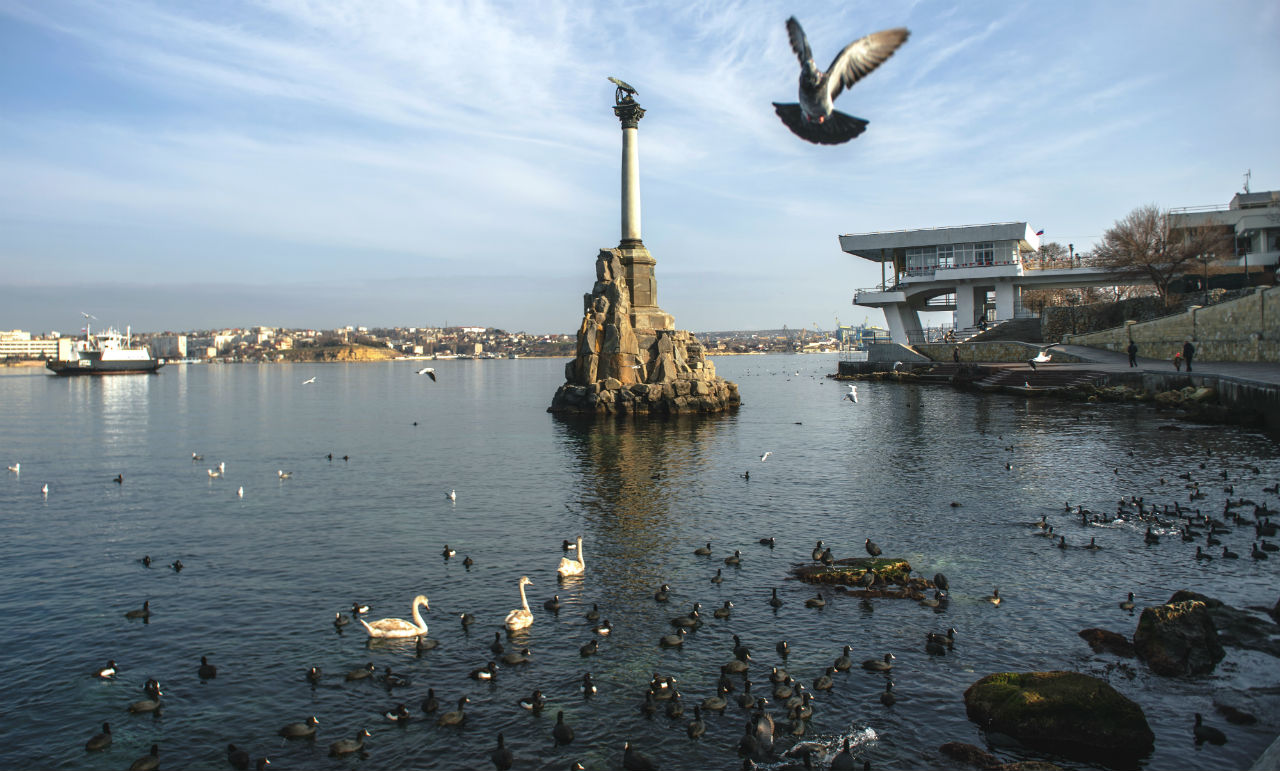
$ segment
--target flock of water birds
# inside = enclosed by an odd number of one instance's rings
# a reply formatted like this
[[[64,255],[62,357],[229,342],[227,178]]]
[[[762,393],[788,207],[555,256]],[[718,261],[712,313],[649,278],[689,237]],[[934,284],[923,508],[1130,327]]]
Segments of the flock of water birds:
[[[745,769],[767,762],[778,768],[870,769],[870,761],[856,759],[848,736],[806,741],[807,725],[815,710],[814,693],[839,687],[839,674],[857,667],[885,678],[879,701],[888,708],[897,701],[891,676],[896,658],[890,652],[856,663],[847,644],[812,681],[812,691],[785,669],[792,647],[785,638],[772,645],[779,659],[763,680],[751,681],[751,669],[757,657],[736,633],[721,667],[714,693],[696,701],[684,693],[675,677],[655,672],[636,699],[646,717],[661,713],[676,721],[691,717],[682,727],[689,740],[699,740],[706,732],[709,715],[740,711],[747,716],[737,748]],[[470,671],[469,678],[482,683],[497,679],[500,669],[527,666],[535,659],[524,634],[536,621],[525,589],[534,582],[522,575],[516,587],[521,603],[504,617],[502,630],[495,631],[488,661]],[[349,611],[335,613],[332,624],[339,631],[356,623],[369,639],[414,639],[414,655],[420,657],[439,647],[439,639],[430,636],[422,612],[431,610],[428,597],[421,593],[412,600],[409,619],[389,617],[370,621],[368,605],[355,601]],[[428,721],[446,729],[466,723],[468,696],[458,697],[454,710],[444,709],[433,688],[428,688],[417,710],[402,701],[376,715],[378,720],[401,724]],[[656,646],[677,650],[690,642],[705,623],[730,619],[735,605],[727,599],[707,617],[700,602],[670,619],[670,631],[656,635]],[[582,537],[562,540],[557,576],[569,588],[589,576]],[[412,679],[386,666],[380,674],[372,661],[341,676],[344,683],[371,681],[381,684],[389,694],[412,685]],[[596,603],[584,614],[593,636],[577,650],[584,664],[606,644],[614,627]],[[160,681],[148,676],[139,699],[126,706],[130,714],[159,715],[164,706]],[[652,750],[626,740],[621,746],[620,766],[628,771],[660,768]],[[322,720],[312,716],[281,726],[276,733],[287,740],[315,741]],[[365,741],[373,735],[363,727],[352,736],[330,743],[329,756],[367,755]],[[264,754],[254,758],[246,748],[229,743],[225,758],[232,769],[264,768],[271,763]],[[944,656],[955,646],[955,628],[924,634],[924,648],[929,654]],[[516,761],[516,753],[499,731],[489,758],[497,769],[509,769]],[[573,745],[576,733],[560,709],[549,735],[556,747]],[[536,689],[512,706],[512,712],[540,713],[548,701],[542,690]],[[86,752],[100,752],[113,745],[109,720],[85,744]],[[131,771],[146,771],[160,767],[159,743],[130,765]],[[590,700],[599,690],[590,670],[584,671],[577,689],[581,699]],[[123,614],[126,619],[148,623],[153,615],[149,600]],[[933,608],[946,602],[947,579],[940,574],[934,580],[940,591],[921,604]],[[217,666],[202,656],[195,672],[202,682],[218,677]],[[809,556],[816,563],[833,564],[831,548],[819,541]],[[115,679],[121,670],[114,659],[91,673],[94,678]],[[563,606],[558,593],[541,604],[544,611],[557,619]],[[712,543],[690,549],[693,559],[713,560]],[[298,673],[314,687],[325,675],[318,666]],[[669,603],[672,587],[663,584],[654,591],[654,603]],[[743,558],[740,548],[721,560],[727,568],[740,568]],[[822,609],[827,603],[820,592],[803,602],[806,608]],[[776,611],[784,602],[774,588],[765,602]],[[863,545],[869,556],[879,556],[882,550],[869,538]],[[477,621],[471,613],[458,616],[465,632]],[[759,538],[759,544],[771,550],[778,546],[775,537]],[[447,543],[440,552],[446,562],[458,555]],[[146,554],[137,561],[148,570],[157,564]],[[211,479],[226,472],[221,462],[209,475]],[[868,572],[864,587],[878,582],[874,572]],[[167,566],[180,573],[184,566],[177,559]],[[709,582],[723,583],[722,567]],[[997,592],[986,599],[996,606],[1001,602]],[[582,762],[572,761],[568,768],[584,769]],[[456,491],[450,490],[445,497],[456,501]],[[281,469],[276,475],[282,480],[290,476]],[[193,451],[193,464],[204,459]]]
[[[893,679],[895,657],[890,652],[858,662],[846,644],[829,665],[806,685],[786,668],[792,645],[785,638],[772,645],[778,659],[752,680],[752,669],[759,657],[736,633],[721,665],[714,692],[696,700],[683,692],[675,677],[657,672],[635,696],[639,711],[647,716],[664,714],[695,742],[706,734],[711,715],[745,715],[744,729],[735,747],[744,767],[868,769],[870,762],[856,755],[847,736],[814,740],[805,736],[815,709],[815,693],[840,687],[840,674],[858,668],[884,678],[879,703],[891,708],[897,701]],[[1136,495],[1118,501],[1115,512],[1095,513],[1082,505],[1065,504],[1061,518],[1086,530],[1135,523],[1149,546],[1173,539],[1196,545],[1194,560],[1239,558],[1220,539],[1252,530],[1250,558],[1261,562],[1278,548],[1266,539],[1276,537],[1275,509],[1246,497],[1228,498],[1216,516],[1195,506],[1215,484],[1230,496],[1243,481],[1242,493],[1254,488],[1261,471],[1248,465],[1233,477],[1228,471],[1210,472],[1202,462],[1198,470],[1177,475],[1185,499],[1156,504]],[[519,598],[488,646],[491,656],[468,673],[471,681],[493,682],[504,668],[525,667],[536,661],[523,633],[537,622],[526,591],[534,582],[522,575],[516,586]],[[374,639],[412,639],[414,655],[422,657],[441,644],[429,634],[422,612],[431,609],[425,593],[413,598],[409,618],[369,619],[370,607],[356,601],[348,611],[335,613],[332,624],[340,631],[349,626]],[[398,724],[431,723],[445,730],[466,724],[469,699],[465,694],[445,706],[432,689],[370,715],[372,719]],[[679,650],[697,639],[696,631],[705,624],[731,619],[735,605],[728,599],[707,615],[699,602],[669,620],[671,628],[654,635],[657,647]],[[593,635],[578,651],[584,665],[577,696],[590,700],[599,689],[586,664],[609,640],[614,627],[597,604],[584,614]],[[371,662],[339,676],[344,683],[377,682],[390,694],[412,687],[412,679],[387,666],[380,674]],[[583,538],[562,541],[557,577],[571,583],[589,579]],[[659,749],[624,742],[618,764],[628,771],[659,768]],[[163,707],[161,682],[148,676],[139,699],[127,705],[129,714],[159,714]],[[1101,549],[1092,535],[1088,544],[1071,544],[1047,514],[1031,525],[1033,534],[1050,539],[1059,549]],[[497,769],[512,768],[521,753],[536,757],[540,749],[512,747],[500,731],[488,756]],[[316,741],[321,720],[312,716],[282,725],[276,733],[285,740]],[[955,648],[957,630],[924,632],[923,649],[932,656],[945,656]],[[366,755],[367,727],[329,745],[330,756]],[[263,755],[255,759],[247,749],[230,743],[225,760],[233,769],[264,768],[271,762]],[[549,737],[555,747],[572,747],[576,731],[559,709]],[[548,703],[547,695],[537,688],[511,706],[512,715],[541,712]],[[919,604],[934,609],[945,609],[949,584],[941,573],[933,579],[938,590]],[[109,720],[84,744],[87,752],[100,752],[112,746]],[[1195,740],[1219,743],[1227,738],[1196,714]],[[155,744],[129,767],[135,771],[159,768],[160,746]],[[722,571],[742,565],[742,549],[734,549],[710,580],[713,585],[724,582]],[[820,540],[808,556],[816,563],[833,564],[835,555]],[[194,670],[201,681],[217,678],[217,667],[203,655]],[[128,619],[147,623],[152,613],[149,601],[123,614]],[[91,673],[94,678],[114,679],[120,671],[114,659]],[[544,612],[557,619],[563,606],[558,593],[541,604]],[[694,559],[714,560],[715,553],[710,542],[690,550]],[[652,595],[655,603],[671,602],[672,588],[662,584]],[[318,666],[298,674],[313,686],[325,676]],[[803,602],[807,608],[820,609],[828,603],[821,592]],[[869,537],[863,544],[868,556],[879,557],[882,551]],[[774,588],[765,602],[776,610],[784,603]],[[1132,592],[1118,606],[1129,611],[1139,607]],[[477,619],[463,612],[458,620],[468,632]],[[225,462],[207,471],[211,480],[226,474]],[[999,607],[1003,599],[997,587],[985,601]],[[440,552],[444,561],[455,558],[458,552],[446,544]],[[777,549],[776,538],[759,538],[760,547]],[[869,571],[862,588],[871,588],[879,579]],[[1280,484],[1260,488],[1264,494],[1280,494]],[[167,564],[176,573],[185,569],[180,559]],[[154,566],[150,555],[137,560],[145,569]],[[291,472],[276,470],[280,482],[291,479]],[[21,463],[8,466],[9,473],[21,474]],[[456,502],[458,493],[451,489],[444,497]],[[568,767],[583,770],[584,764],[573,760]],[[856,390],[842,397],[856,403]],[[193,451],[192,464],[204,459]],[[1221,554],[1203,551],[1221,546]],[[123,485],[122,474],[111,480]],[[407,706],[420,698],[418,709]]]

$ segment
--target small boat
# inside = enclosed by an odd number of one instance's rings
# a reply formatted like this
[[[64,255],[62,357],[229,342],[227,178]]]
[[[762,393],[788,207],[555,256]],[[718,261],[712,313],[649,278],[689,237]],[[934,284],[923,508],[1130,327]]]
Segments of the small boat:
[[[58,358],[46,361],[46,367],[57,375],[64,376],[86,374],[90,375],[144,373],[154,373],[166,363],[163,358],[153,358],[148,349],[133,346],[130,333],[121,336],[113,327],[94,335],[87,324],[84,340],[70,341],[69,348],[60,341]]]

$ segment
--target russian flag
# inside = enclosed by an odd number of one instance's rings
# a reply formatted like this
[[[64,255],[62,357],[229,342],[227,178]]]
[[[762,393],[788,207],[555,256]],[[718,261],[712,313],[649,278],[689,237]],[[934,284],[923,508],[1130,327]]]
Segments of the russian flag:
[[[1043,235],[1045,231],[1043,229],[1041,230],[1036,231],[1035,235],[1039,236]]]

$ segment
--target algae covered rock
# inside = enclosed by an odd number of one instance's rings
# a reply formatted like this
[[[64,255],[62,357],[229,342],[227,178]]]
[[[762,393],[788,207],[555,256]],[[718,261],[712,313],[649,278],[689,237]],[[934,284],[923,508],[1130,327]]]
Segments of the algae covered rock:
[[[1199,601],[1205,604],[1221,645],[1259,651],[1280,658],[1280,627],[1267,618],[1227,605],[1220,600],[1187,590],[1179,590],[1168,600],[1169,604],[1187,601]]]
[[[1011,736],[1029,747],[1081,760],[1128,765],[1149,754],[1154,747],[1154,736],[1140,707],[1099,678],[1073,672],[994,673],[979,680],[964,693],[967,717],[987,730]]]
[[[1095,653],[1111,653],[1123,657],[1131,658],[1136,655],[1133,644],[1124,636],[1115,632],[1098,628],[1091,628],[1079,631],[1079,636],[1084,639]]]
[[[861,557],[836,560],[833,565],[811,564],[793,566],[792,573],[803,581],[814,583],[855,585],[869,569],[874,571],[881,580],[887,583],[903,585],[908,583],[912,568],[906,560],[880,557]]]
[[[1134,646],[1139,658],[1145,662],[1152,671],[1165,676],[1206,674],[1212,671],[1225,654],[1206,603],[1198,600],[1188,600],[1159,606],[1144,608],[1134,635]]]
[[[999,759],[982,749],[971,744],[959,742],[948,742],[939,747],[940,753],[953,760],[984,768],[999,765]]]

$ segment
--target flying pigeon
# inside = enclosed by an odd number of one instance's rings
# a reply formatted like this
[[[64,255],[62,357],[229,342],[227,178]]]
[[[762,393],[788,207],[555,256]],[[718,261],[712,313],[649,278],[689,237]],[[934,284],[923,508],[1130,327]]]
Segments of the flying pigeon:
[[[805,33],[796,19],[791,16],[786,23],[791,46],[800,61],[799,103],[773,103],[778,116],[795,134],[812,143],[834,145],[849,141],[862,133],[869,122],[834,110],[833,103],[843,90],[851,87],[890,57],[909,37],[907,28],[895,28],[873,33],[846,46],[835,58],[826,72],[820,71],[815,64]]]

